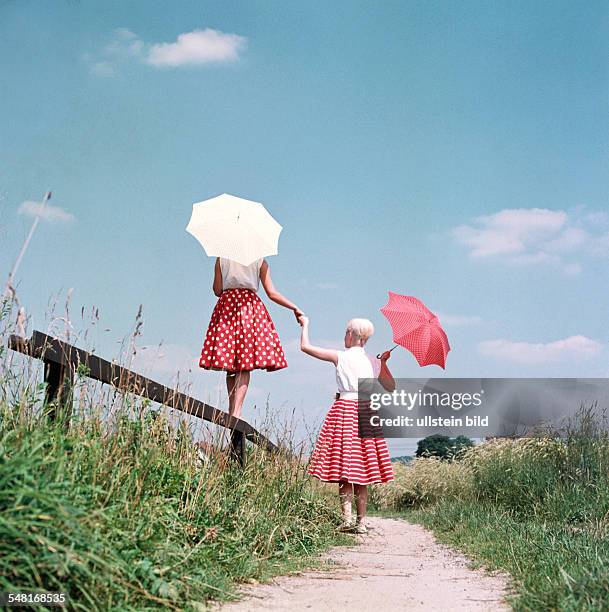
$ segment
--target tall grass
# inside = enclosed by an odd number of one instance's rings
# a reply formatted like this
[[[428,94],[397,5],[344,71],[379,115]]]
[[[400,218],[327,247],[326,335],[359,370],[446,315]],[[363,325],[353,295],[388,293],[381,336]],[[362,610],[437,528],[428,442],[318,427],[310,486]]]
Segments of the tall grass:
[[[460,460],[451,463],[428,459],[418,459],[396,471],[396,483],[385,488],[385,492],[375,491],[372,498],[378,508],[408,511],[408,516],[434,529],[441,539],[460,548],[489,567],[507,570],[515,579],[512,605],[519,610],[609,610],[609,435],[604,411],[596,405],[583,407],[561,430],[547,431],[530,438],[492,440],[468,450]]]
[[[312,560],[313,554],[338,541],[335,528],[339,521],[335,500],[306,476],[304,462],[284,451],[273,455],[256,448],[249,449],[245,467],[241,470],[218,449],[204,456],[194,444],[191,430],[133,397],[119,398],[118,406],[109,411],[107,404],[89,405],[87,410],[80,410],[68,428],[49,422],[41,408],[42,390],[38,372],[25,371],[31,364],[8,359],[7,353],[0,351],[3,367],[0,373],[0,590],[40,589],[68,592],[73,610],[203,609],[209,598],[231,598],[239,581],[259,579]],[[87,379],[79,378],[80,398],[99,401],[99,396],[87,390]]]

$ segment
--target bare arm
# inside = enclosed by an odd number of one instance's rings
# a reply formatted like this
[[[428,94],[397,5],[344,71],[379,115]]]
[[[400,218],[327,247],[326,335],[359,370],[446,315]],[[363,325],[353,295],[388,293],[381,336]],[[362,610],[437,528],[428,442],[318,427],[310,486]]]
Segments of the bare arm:
[[[280,305],[293,310],[297,320],[304,314],[297,306],[277,291],[273,284],[269,267],[267,262],[264,260],[260,269],[260,279],[264,289],[269,299]]]
[[[390,351],[385,351],[380,357],[381,364],[381,368],[379,374],[378,379],[381,384],[386,390],[391,392],[395,390],[396,385],[395,380],[389,369],[388,370],[387,362],[390,357]]]
[[[220,261],[218,257],[216,260],[214,270],[213,290],[214,294],[218,297],[222,294],[223,290],[222,276],[221,272]]]
[[[318,359],[331,362],[336,365],[338,361],[338,351],[315,346],[310,343],[308,331],[309,321],[308,317],[301,315],[298,320],[302,327],[301,339],[301,343],[300,347],[303,352]]]

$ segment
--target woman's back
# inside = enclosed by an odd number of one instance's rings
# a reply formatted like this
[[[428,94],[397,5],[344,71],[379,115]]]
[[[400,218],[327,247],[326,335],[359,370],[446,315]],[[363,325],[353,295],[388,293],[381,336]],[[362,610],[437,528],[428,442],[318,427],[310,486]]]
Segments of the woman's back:
[[[260,269],[264,259],[257,260],[250,265],[246,266],[230,259],[220,258],[220,264],[222,275],[222,289],[245,288],[257,291],[259,286]]]

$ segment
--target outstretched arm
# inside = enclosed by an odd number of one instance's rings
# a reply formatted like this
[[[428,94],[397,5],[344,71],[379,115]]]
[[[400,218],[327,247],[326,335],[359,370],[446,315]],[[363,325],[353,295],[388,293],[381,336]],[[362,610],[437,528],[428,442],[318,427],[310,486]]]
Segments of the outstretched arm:
[[[214,294],[218,297],[222,294],[223,290],[222,276],[220,262],[219,258],[216,259],[214,270],[213,290]]]
[[[301,315],[298,320],[302,327],[301,340],[300,348],[305,353],[321,360],[328,361],[336,365],[338,361],[338,351],[315,346],[310,343],[308,331],[309,321],[308,317]]]
[[[260,269],[260,279],[264,289],[269,299],[280,305],[292,310],[294,313],[297,320],[298,320],[300,316],[304,314],[298,307],[276,290],[273,284],[269,267],[267,262],[264,260]]]
[[[391,392],[395,390],[396,385],[395,380],[388,367],[387,362],[391,355],[390,351],[385,351],[380,357],[381,364],[381,368],[379,374],[378,379],[381,384],[386,390]]]

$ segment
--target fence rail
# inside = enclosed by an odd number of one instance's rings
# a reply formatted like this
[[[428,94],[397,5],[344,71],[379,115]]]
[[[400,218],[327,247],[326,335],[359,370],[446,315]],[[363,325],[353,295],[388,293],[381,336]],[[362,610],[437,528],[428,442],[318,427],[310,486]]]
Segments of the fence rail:
[[[56,419],[60,411],[70,417],[72,406],[71,390],[73,386],[76,372],[103,383],[111,385],[123,392],[129,392],[170,407],[231,430],[231,444],[233,455],[243,464],[245,453],[245,441],[249,440],[271,452],[277,451],[277,447],[248,423],[201,401],[156,382],[119,365],[87,352],[66,342],[35,330],[30,340],[14,334],[9,337],[8,348],[44,362],[45,400],[51,418]]]

